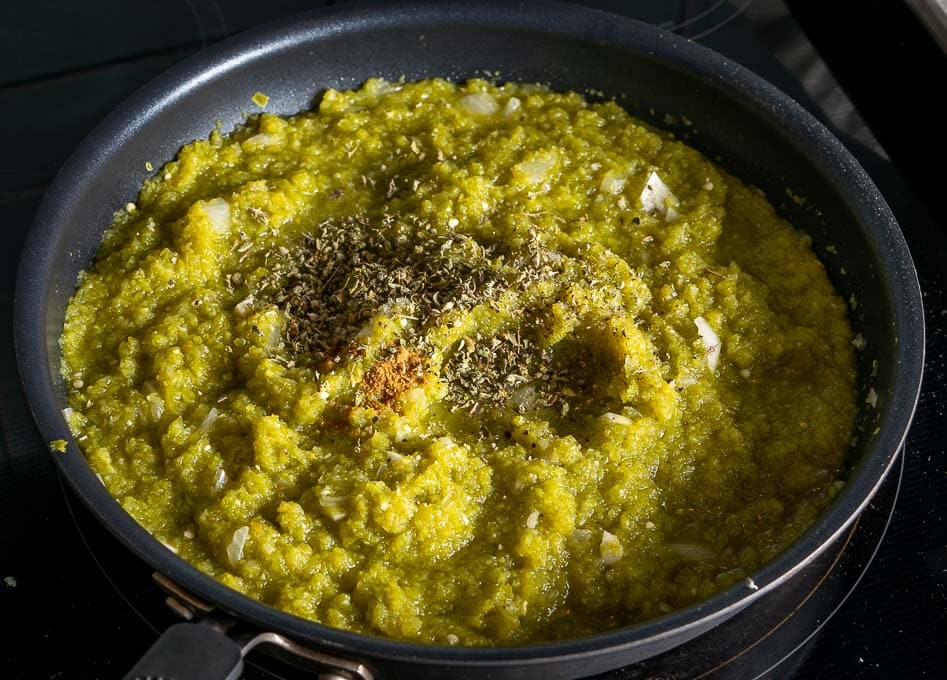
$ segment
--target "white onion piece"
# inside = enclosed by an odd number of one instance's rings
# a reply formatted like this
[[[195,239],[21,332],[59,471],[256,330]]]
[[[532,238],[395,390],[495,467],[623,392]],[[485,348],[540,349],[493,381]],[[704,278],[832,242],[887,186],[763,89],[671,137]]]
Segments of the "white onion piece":
[[[503,112],[504,116],[509,116],[521,108],[521,102],[518,98],[514,96],[509,99],[504,107]]]
[[[278,348],[281,338],[282,330],[279,323],[274,323],[269,329],[266,336],[265,343],[266,348],[270,350]]]
[[[538,157],[533,160],[521,162],[515,166],[516,170],[523,175],[528,184],[539,184],[545,179],[548,172],[552,169],[556,162],[557,158],[556,154],[549,153]]]
[[[539,512],[534,510],[527,518],[526,525],[528,529],[535,529],[538,525],[538,521],[540,516]]]
[[[673,208],[679,205],[679,201],[657,174],[656,172],[652,171],[646,180],[645,185],[640,195],[640,200],[642,209],[648,212],[656,212],[664,215],[667,220],[672,221],[669,215],[669,208]],[[673,217],[677,218],[677,212],[674,210]]]
[[[686,375],[678,381],[678,385],[683,388],[689,387],[697,383],[698,381],[697,377],[689,374]]]
[[[244,546],[249,534],[249,526],[243,526],[235,530],[231,541],[227,547],[227,555],[232,565],[236,565],[243,557]]]
[[[622,425],[626,426],[631,425],[633,421],[627,417],[622,415],[610,412],[605,412],[601,417],[608,422]]]
[[[279,143],[279,138],[273,135],[266,133],[259,133],[245,140],[244,145],[246,147],[251,151],[258,148],[262,148],[277,144]]]
[[[495,113],[499,110],[499,106],[495,100],[490,94],[481,92],[475,92],[463,96],[460,100],[460,105],[469,112],[482,115],[490,115]]]
[[[146,399],[149,405],[152,418],[155,421],[159,421],[162,417],[165,411],[165,403],[163,399],[156,394],[151,394]]]
[[[701,339],[704,345],[706,353],[707,363],[711,371],[715,371],[718,367],[722,346],[721,340],[713,329],[702,316],[698,316],[694,321]]]
[[[873,387],[868,390],[865,402],[873,408],[877,408],[878,396],[876,391]]]
[[[600,553],[603,564],[607,566],[617,563],[623,557],[624,551],[619,539],[613,534],[607,531],[603,531],[600,547]]]
[[[207,414],[203,420],[200,426],[200,431],[205,432],[211,427],[216,420],[218,416],[218,410],[214,407],[212,407]]]
[[[712,559],[714,555],[713,551],[708,547],[700,544],[687,542],[689,543],[671,543],[667,546],[677,554],[686,560],[693,561],[706,561]]]
[[[404,442],[409,439],[414,435],[414,430],[410,423],[403,419],[398,419],[395,423],[393,428],[395,441],[400,442]]]
[[[621,176],[609,171],[604,175],[600,184],[600,190],[605,193],[612,194],[618,194],[623,188],[627,178],[625,176]]]
[[[326,512],[330,518],[337,521],[343,519],[348,515],[343,505],[348,496],[341,496],[321,495],[318,500],[319,504]]]
[[[254,305],[254,298],[252,295],[247,298],[239,302],[235,305],[234,310],[238,317],[243,318],[247,317],[253,311]]]
[[[524,385],[513,392],[510,398],[510,402],[515,406],[525,408],[531,408],[537,402],[538,396],[535,387],[528,385]]]
[[[217,470],[215,475],[214,482],[214,486],[216,491],[222,490],[228,481],[228,477],[224,468],[222,467]]]
[[[428,397],[424,388],[418,387],[409,390],[404,393],[401,398],[404,405],[416,409],[425,409],[428,403]]]
[[[61,410],[64,418],[68,423],[74,414],[74,410],[68,407]]]
[[[391,82],[384,79],[378,79],[375,89],[375,93],[379,95],[386,94],[399,91],[403,88],[404,84],[400,82]]]
[[[230,220],[231,213],[229,204],[221,198],[216,198],[204,204],[204,210],[215,230],[221,233],[228,233],[231,225]]]

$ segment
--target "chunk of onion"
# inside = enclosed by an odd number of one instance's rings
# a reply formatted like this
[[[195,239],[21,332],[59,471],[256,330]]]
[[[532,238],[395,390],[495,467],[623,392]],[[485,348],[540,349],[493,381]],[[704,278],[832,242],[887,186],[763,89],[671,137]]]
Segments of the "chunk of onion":
[[[249,534],[249,526],[243,526],[235,530],[230,542],[227,547],[227,555],[232,565],[236,565],[243,557],[244,547]]]
[[[230,219],[231,213],[229,204],[223,198],[216,198],[204,204],[204,210],[215,230],[221,233],[225,233],[229,232],[231,224]]]
[[[216,491],[222,490],[228,481],[228,477],[225,469],[222,467],[217,470],[215,475],[214,482],[214,486]]]
[[[634,422],[626,416],[610,412],[605,412],[601,417],[605,420],[611,423],[627,426],[632,424]]]
[[[404,86],[404,84],[400,82],[391,82],[384,79],[378,79],[375,89],[375,93],[379,95],[391,93],[400,91]]]
[[[509,116],[511,115],[521,108],[521,102],[518,98],[514,96],[509,99],[504,107],[503,112],[504,116]]]
[[[264,148],[269,146],[279,144],[279,139],[277,136],[266,133],[259,133],[248,138],[244,143],[244,147],[251,151],[260,148]]]
[[[152,418],[155,422],[160,421],[165,411],[165,403],[163,399],[156,394],[151,394],[146,399],[149,405]]]
[[[482,115],[490,115],[495,113],[499,110],[499,106],[495,100],[490,94],[481,92],[476,92],[465,95],[461,98],[459,104],[466,110],[472,113]]]
[[[216,420],[218,416],[218,410],[214,407],[212,407],[207,414],[203,420],[200,426],[200,431],[205,432],[211,427]]]
[[[711,371],[715,371],[718,367],[722,346],[720,338],[706,320],[702,316],[698,316],[694,321],[706,352],[707,364]]]
[[[540,514],[539,512],[534,510],[526,519],[526,524],[527,528],[531,529],[535,529],[538,525]]]
[[[651,171],[640,195],[641,208],[648,212],[656,212],[662,214],[668,221],[672,221],[679,215],[676,211],[669,213],[669,208],[674,208],[679,205],[679,201],[655,171]]]
[[[275,323],[268,330],[265,343],[266,348],[272,350],[278,348],[279,346],[282,334],[282,330],[279,323]]]
[[[623,556],[624,552],[623,547],[615,535],[607,531],[603,531],[600,547],[600,553],[603,564],[607,566],[617,563]]]
[[[536,404],[538,397],[535,387],[528,385],[524,385],[513,392],[510,398],[510,402],[515,406],[525,408],[531,408]]]
[[[247,298],[239,302],[235,305],[234,310],[238,317],[244,318],[250,315],[254,308],[254,298],[252,295]]]
[[[548,153],[540,156],[532,160],[521,162],[514,167],[523,176],[527,183],[535,185],[541,183],[546,177],[548,173],[555,165],[557,158],[556,154],[552,153]]]
[[[612,194],[618,194],[623,188],[627,178],[616,174],[610,171],[605,174],[600,184],[600,190],[605,193]]]
[[[329,516],[332,519],[337,521],[343,519],[347,516],[347,512],[343,504],[348,496],[335,496],[324,494],[319,497],[318,503]]]
[[[697,383],[698,381],[697,377],[689,374],[683,377],[678,381],[678,385],[683,388],[689,387]]]

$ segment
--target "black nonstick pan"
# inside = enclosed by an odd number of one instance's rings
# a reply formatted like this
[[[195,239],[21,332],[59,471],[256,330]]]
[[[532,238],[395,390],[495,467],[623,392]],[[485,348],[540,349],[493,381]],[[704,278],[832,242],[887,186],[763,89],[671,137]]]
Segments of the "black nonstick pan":
[[[899,228],[876,187],[843,146],[807,112],[768,83],[708,49],[644,24],[586,8],[550,3],[493,3],[478,1],[343,6],[312,13],[237,36],[191,58],[143,88],[99,125],[74,153],[51,186],[35,218],[20,265],[15,303],[15,340],[24,390],[44,438],[70,440],[68,454],[53,454],[66,480],[99,520],[159,575],[182,614],[197,621],[172,627],[128,677],[218,680],[239,676],[243,653],[258,645],[274,646],[326,678],[569,678],[597,673],[649,658],[692,639],[780,587],[853,522],[889,471],[905,439],[919,392],[923,367],[924,327],[921,296],[913,263]],[[499,72],[498,79],[546,83],[557,89],[603,93],[639,117],[677,133],[735,175],[761,188],[792,223],[809,233],[840,294],[860,300],[851,322],[868,344],[859,361],[861,399],[874,388],[877,405],[863,404],[857,444],[851,449],[847,484],[817,522],[794,545],[752,576],[757,589],[739,585],[698,604],[645,623],[582,639],[522,646],[474,648],[419,645],[336,630],[280,612],[228,588],[180,560],[126,514],[98,480],[72,440],[60,410],[67,404],[60,374],[58,342],[65,309],[81,270],[90,264],[115,211],[133,199],[145,176],[144,160],[161,165],[189,141],[207,136],[218,122],[226,132],[243,121],[255,90],[270,95],[267,111],[290,114],[311,107],[325,88],[354,88],[368,78],[480,77]],[[787,200],[787,190],[806,201]]]

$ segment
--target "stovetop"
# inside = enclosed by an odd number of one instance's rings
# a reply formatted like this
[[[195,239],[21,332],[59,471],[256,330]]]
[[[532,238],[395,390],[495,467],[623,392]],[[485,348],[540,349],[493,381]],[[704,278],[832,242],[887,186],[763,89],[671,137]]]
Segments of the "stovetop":
[[[752,608],[696,645],[671,654],[648,668],[633,668],[607,675],[615,679],[659,676],[725,678],[835,678],[943,677],[947,672],[947,521],[940,501],[947,493],[947,418],[947,310],[941,262],[945,253],[945,212],[924,179],[923,160],[910,153],[908,120],[896,125],[898,102],[865,96],[867,76],[853,67],[853,50],[871,47],[870,31],[885,25],[905,47],[887,56],[890,68],[922,51],[926,38],[903,7],[885,15],[877,2],[861,13],[859,25],[839,23],[858,34],[837,42],[826,38],[836,17],[814,15],[811,3],[791,2],[794,19],[779,0],[637,0],[593,0],[583,3],[640,18],[689,36],[750,67],[793,96],[833,127],[878,183],[904,228],[919,270],[927,314],[928,339],[925,387],[904,456],[856,527],[799,576],[793,599]],[[138,86],[197,49],[250,26],[308,8],[336,3],[290,0],[244,3],[233,0],[174,0],[130,3],[120,0],[75,3],[37,0],[6,4],[0,29],[0,286],[0,612],[6,622],[0,641],[1,678],[119,678],[173,619],[146,566],[129,555],[63,487],[31,419],[19,386],[11,330],[14,275],[25,233],[45,189],[60,164],[92,126]],[[251,680],[297,676],[263,659],[246,671]],[[942,81],[945,73],[933,57],[924,63]]]

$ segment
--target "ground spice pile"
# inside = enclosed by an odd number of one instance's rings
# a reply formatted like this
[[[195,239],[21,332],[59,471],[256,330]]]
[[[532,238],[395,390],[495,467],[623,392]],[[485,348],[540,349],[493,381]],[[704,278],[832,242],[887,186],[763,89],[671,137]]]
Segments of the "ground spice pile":
[[[393,348],[390,356],[373,364],[362,379],[362,386],[369,399],[369,404],[381,404],[392,408],[396,400],[403,393],[419,384],[423,378],[424,369],[427,363],[426,358],[414,350],[401,346]]]
[[[365,377],[365,392],[373,402],[390,406],[398,394],[417,383],[427,361],[426,330],[438,324],[441,316],[453,310],[468,311],[480,304],[489,303],[508,290],[521,290],[561,274],[563,257],[543,248],[534,237],[518,252],[502,251],[462,234],[441,234],[415,216],[401,221],[388,213],[376,218],[357,215],[323,221],[294,248],[283,248],[269,259],[271,271],[254,294],[256,301],[277,306],[285,315],[283,338],[294,363],[321,370],[339,363],[346,354],[358,352],[358,334],[378,312],[402,317],[401,345],[389,349],[393,353],[374,364]],[[516,330],[491,337],[466,338],[448,353],[441,376],[448,384],[448,397],[453,406],[474,414],[485,406],[522,408],[531,404],[555,405],[561,401],[560,381],[551,364],[551,351],[541,351],[529,337]]]
[[[271,275],[262,282],[256,298],[274,304],[284,312],[287,320],[284,336],[295,356],[316,365],[328,359],[337,361],[371,317],[381,311],[397,315],[412,322],[405,331],[406,340],[412,340],[422,328],[445,312],[459,306],[468,309],[494,296],[506,283],[502,271],[491,259],[489,251],[466,236],[444,237],[417,220],[401,224],[387,214],[375,222],[362,215],[324,221],[295,248],[285,248],[272,260]]]
[[[539,347],[534,341],[518,332],[507,332],[488,338],[479,335],[465,338],[459,343],[445,369],[448,376],[448,393],[451,403],[475,416],[483,407],[497,407],[507,405],[520,412],[524,412],[534,406],[558,407],[564,416],[568,411],[567,396],[576,396],[566,385],[569,379],[566,370],[555,365],[553,351]]]

